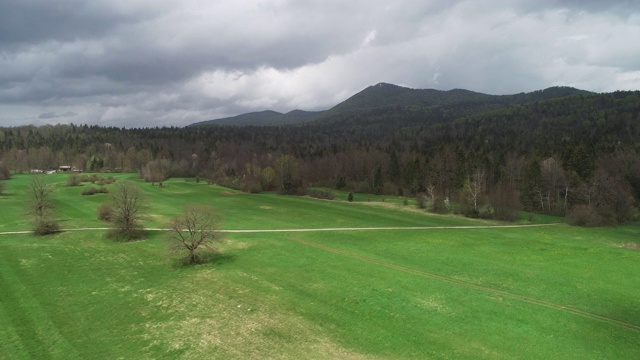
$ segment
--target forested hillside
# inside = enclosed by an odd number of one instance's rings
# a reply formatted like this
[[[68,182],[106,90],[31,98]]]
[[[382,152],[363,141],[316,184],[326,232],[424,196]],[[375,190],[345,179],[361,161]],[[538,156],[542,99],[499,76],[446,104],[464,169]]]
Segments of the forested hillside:
[[[412,89],[385,83],[380,83],[367,88],[328,110],[312,112],[299,110],[294,110],[284,114],[273,111],[254,112],[231,117],[195,123],[189,126],[230,125],[244,126],[249,125],[260,125],[264,126],[297,124],[316,121],[340,121],[344,116],[377,110],[378,112],[391,110],[402,109],[421,114],[422,122],[427,118],[433,121],[442,118],[442,113],[446,114],[448,119],[456,117],[478,113],[483,111],[539,101],[572,96],[593,94],[586,91],[568,87],[554,87],[534,92],[500,96],[483,94],[466,90],[456,89],[448,91],[443,91],[431,89]]]
[[[171,176],[194,177],[252,192],[271,191],[302,194],[308,187],[327,187],[382,194],[399,194],[418,198],[420,204],[435,211],[460,211],[472,216],[512,218],[517,209],[561,215],[569,214],[579,223],[590,225],[610,224],[632,221],[640,196],[640,92],[618,92],[606,94],[593,94],[570,88],[553,88],[532,93],[497,97],[460,90],[446,92],[407,89],[379,83],[302,125],[276,126],[198,126],[182,128],[124,129],[69,125],[6,128],[0,129],[0,167],[16,172],[27,172],[33,169],[54,169],[61,165],[71,165],[83,171],[139,172],[147,181],[158,182]]]

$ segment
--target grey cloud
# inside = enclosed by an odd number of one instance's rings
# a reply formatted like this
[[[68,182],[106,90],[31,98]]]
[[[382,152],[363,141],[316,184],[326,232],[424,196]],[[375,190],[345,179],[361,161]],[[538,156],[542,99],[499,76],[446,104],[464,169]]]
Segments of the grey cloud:
[[[44,113],[39,115],[38,118],[41,119],[52,119],[61,118],[72,117],[78,115],[77,113],[73,112],[68,112],[60,113],[50,112]]]
[[[93,0],[27,1],[7,0],[0,2],[0,113],[11,108],[11,123],[68,121],[118,125],[175,125],[268,108],[287,112],[295,106],[309,111],[330,106],[369,85],[383,81],[414,87],[460,88],[493,93],[512,93],[559,85],[590,86],[587,90],[600,91],[617,86],[640,87],[640,47],[632,40],[640,36],[640,3],[628,1],[484,0],[449,1],[293,0],[277,2],[183,0],[179,2],[154,0],[135,1]]]
[[[77,39],[98,38],[121,25],[148,19],[159,14],[162,7],[148,2],[143,6],[127,5],[121,2],[70,0],[55,1],[41,0],[3,0],[0,4],[0,43],[9,44],[19,44],[23,43],[30,45],[52,40],[59,41],[73,41]]]
[[[577,12],[596,13],[609,13],[623,18],[627,18],[631,15],[640,11],[640,2],[632,0],[609,0],[605,1],[601,0],[527,0],[519,3],[518,7],[526,11],[546,11],[550,9],[565,9]]]

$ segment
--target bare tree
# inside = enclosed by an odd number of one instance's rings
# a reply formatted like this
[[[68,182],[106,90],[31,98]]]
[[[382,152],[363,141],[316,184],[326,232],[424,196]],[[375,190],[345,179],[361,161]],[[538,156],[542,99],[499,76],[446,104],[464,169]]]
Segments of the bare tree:
[[[10,178],[11,173],[9,167],[2,161],[0,161],[0,180],[6,180]]]
[[[543,211],[560,215],[566,211],[566,206],[569,190],[569,180],[565,172],[562,167],[561,163],[551,156],[540,163],[542,180],[539,197],[542,199],[546,199],[546,209],[544,204],[544,200],[541,201],[541,206]]]
[[[433,207],[436,202],[437,198],[435,186],[433,184],[429,184],[426,189],[427,191],[427,196],[430,202],[432,207]]]
[[[168,177],[169,169],[171,165],[170,161],[165,159],[158,159],[150,161],[141,169],[141,173],[142,177],[146,182],[151,182],[153,186],[153,184],[158,183],[161,188],[163,183]]]
[[[217,250],[216,243],[222,239],[217,231],[217,222],[215,210],[211,207],[207,206],[187,206],[181,215],[173,219],[170,224],[171,233],[170,238],[172,251],[185,254],[184,260],[186,264],[195,264],[203,262],[205,259],[203,252],[215,253]]]
[[[473,206],[474,211],[477,211],[478,201],[480,196],[484,190],[486,181],[486,172],[482,169],[477,169],[473,172],[471,180],[465,181],[463,191],[469,203],[474,205]]]
[[[521,206],[516,186],[507,180],[496,185],[490,191],[489,197],[491,205],[494,209],[494,218],[502,220],[513,221],[517,220],[518,212],[520,210]]]
[[[33,176],[28,189],[30,199],[29,206],[29,211],[34,217],[34,234],[43,235],[54,233],[59,231],[59,224],[53,218],[54,206],[51,197],[53,193],[53,189],[50,184],[48,184],[42,176]]]
[[[141,215],[145,202],[145,198],[139,188],[131,182],[120,182],[115,185],[115,189],[111,193],[111,197],[113,205],[113,222],[116,227],[114,235],[123,238],[123,240],[132,240],[141,237],[142,233],[140,223]]]

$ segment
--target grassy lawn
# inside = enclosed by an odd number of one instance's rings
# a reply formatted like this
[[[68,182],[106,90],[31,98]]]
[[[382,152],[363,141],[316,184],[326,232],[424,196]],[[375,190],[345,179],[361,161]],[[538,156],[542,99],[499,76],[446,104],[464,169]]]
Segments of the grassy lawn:
[[[40,238],[29,235],[0,235],[0,359],[139,358],[304,358],[320,359],[387,358],[512,359],[516,358],[617,359],[640,359],[640,252],[620,245],[640,242],[640,226],[593,230],[558,225],[532,228],[449,229],[227,234],[222,254],[214,264],[179,269],[167,254],[165,234],[153,231],[145,241],[118,243],[105,239],[103,231],[66,232]],[[176,178],[161,187],[139,183],[149,198],[145,226],[161,227],[187,203],[213,204],[222,212],[222,229],[296,229],[333,227],[430,226],[486,225],[492,222],[426,214],[405,206],[397,199],[348,203],[268,194],[252,195]],[[55,200],[64,228],[105,227],[96,219],[95,206],[108,200],[108,195],[80,196],[83,187],[64,187],[65,175],[51,176],[56,189]],[[28,176],[18,176],[7,182],[7,195],[0,198],[0,231],[29,230],[29,218],[23,214]],[[136,176],[118,175],[119,180]]]

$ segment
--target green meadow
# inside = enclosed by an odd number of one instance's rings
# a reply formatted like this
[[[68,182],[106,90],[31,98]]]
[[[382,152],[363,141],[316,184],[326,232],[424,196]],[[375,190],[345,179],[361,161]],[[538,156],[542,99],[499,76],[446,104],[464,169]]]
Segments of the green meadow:
[[[150,230],[144,240],[124,244],[105,238],[104,223],[97,220],[96,206],[109,200],[109,194],[80,195],[90,184],[66,188],[66,175],[46,176],[55,189],[56,216],[67,231],[42,237],[25,234],[0,234],[0,359],[208,359],[213,358],[356,359],[639,359],[640,349],[640,225],[601,229],[584,229],[556,223],[543,217],[519,222],[530,227],[485,227],[505,224],[457,217],[427,214],[397,198],[379,198],[356,194],[355,202],[346,202],[346,193],[338,193],[333,201],[268,194],[248,194],[187,179],[171,179],[161,187],[142,182],[134,175],[115,175],[117,181],[134,180],[146,194],[144,227],[161,228],[187,204],[207,204],[217,207],[225,240],[214,263],[180,268],[167,250],[166,232]],[[0,233],[30,230],[26,191],[31,175],[18,175],[7,181],[5,195],[0,196]],[[428,229],[345,230],[313,231],[308,229],[367,228],[375,227],[432,227]],[[237,232],[241,230],[286,230],[307,230],[290,232]]]

